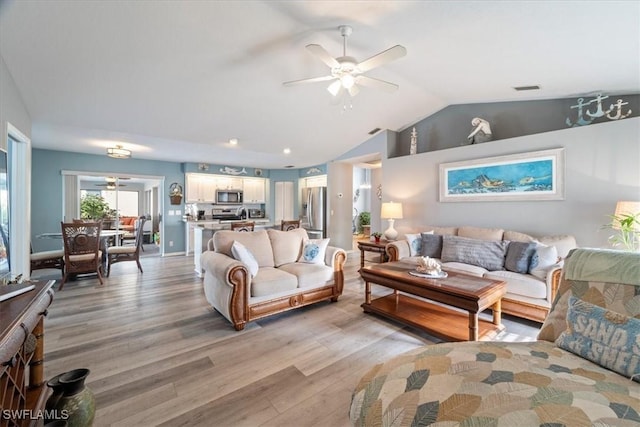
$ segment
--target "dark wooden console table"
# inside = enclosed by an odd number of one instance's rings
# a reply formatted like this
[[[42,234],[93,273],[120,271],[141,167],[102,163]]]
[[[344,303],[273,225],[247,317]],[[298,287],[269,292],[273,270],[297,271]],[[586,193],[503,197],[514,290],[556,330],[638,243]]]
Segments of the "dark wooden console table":
[[[28,283],[35,285],[34,289],[4,301],[0,302],[0,407],[3,411],[0,415],[0,427],[19,427],[28,426],[35,422],[34,418],[38,416],[38,410],[43,409],[46,386],[44,375],[44,317],[53,299],[52,287],[55,281],[35,281]]]

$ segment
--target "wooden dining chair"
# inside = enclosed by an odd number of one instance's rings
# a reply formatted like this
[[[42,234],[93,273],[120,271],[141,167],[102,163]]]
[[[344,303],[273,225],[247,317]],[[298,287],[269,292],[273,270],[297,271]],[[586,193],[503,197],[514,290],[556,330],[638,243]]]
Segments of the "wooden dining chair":
[[[138,226],[135,237],[135,245],[115,246],[111,246],[107,248],[107,267],[106,276],[109,277],[110,273],[111,265],[118,262],[129,261],[135,261],[141,273],[144,273],[139,259],[143,238],[144,231],[143,228],[146,218],[141,216],[138,220]]]
[[[256,223],[252,221],[249,221],[245,222],[241,222],[231,223],[231,229],[232,231],[245,232],[254,231],[255,224]]]
[[[64,249],[53,250],[37,252],[33,252],[33,248],[30,248],[30,272],[41,269],[60,269],[63,276],[64,274]]]
[[[283,231],[287,231],[292,230],[298,228],[300,228],[301,222],[300,220],[282,220],[281,223],[281,228],[279,228]]]
[[[59,290],[61,290],[70,274],[78,274],[97,273],[100,284],[104,284],[101,271],[102,267],[102,252],[100,249],[100,244],[101,222],[97,222],[69,223],[61,222],[62,236],[64,247],[64,267],[63,278]]]

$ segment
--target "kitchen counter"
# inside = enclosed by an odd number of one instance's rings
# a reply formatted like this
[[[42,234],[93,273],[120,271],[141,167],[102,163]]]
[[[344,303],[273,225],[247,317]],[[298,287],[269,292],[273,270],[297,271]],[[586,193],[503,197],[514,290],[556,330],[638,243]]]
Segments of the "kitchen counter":
[[[185,223],[185,255],[189,256],[193,253],[195,253],[196,245],[194,231],[195,228],[205,228],[215,230],[230,229],[230,224],[234,222],[253,221],[255,222],[257,228],[268,228],[274,226],[268,218],[262,218],[239,220],[200,219],[200,220],[183,218],[183,222]]]

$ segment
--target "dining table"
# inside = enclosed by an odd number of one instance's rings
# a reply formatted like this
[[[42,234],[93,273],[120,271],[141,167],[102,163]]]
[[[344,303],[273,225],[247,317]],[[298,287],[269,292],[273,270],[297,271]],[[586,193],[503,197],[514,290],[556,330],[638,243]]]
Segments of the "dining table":
[[[107,248],[114,245],[117,241],[118,245],[122,245],[123,237],[127,231],[123,230],[101,230],[100,235],[100,248],[102,252],[101,263],[102,263],[103,271],[106,271],[107,265]],[[62,239],[62,232],[47,232],[36,235],[36,238],[41,239]]]

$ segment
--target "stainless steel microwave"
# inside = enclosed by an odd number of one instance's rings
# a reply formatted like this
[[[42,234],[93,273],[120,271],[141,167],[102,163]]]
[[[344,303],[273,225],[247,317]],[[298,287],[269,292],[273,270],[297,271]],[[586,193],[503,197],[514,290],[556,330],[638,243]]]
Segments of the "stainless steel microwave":
[[[217,204],[243,204],[243,190],[216,190],[216,200],[215,198]]]

